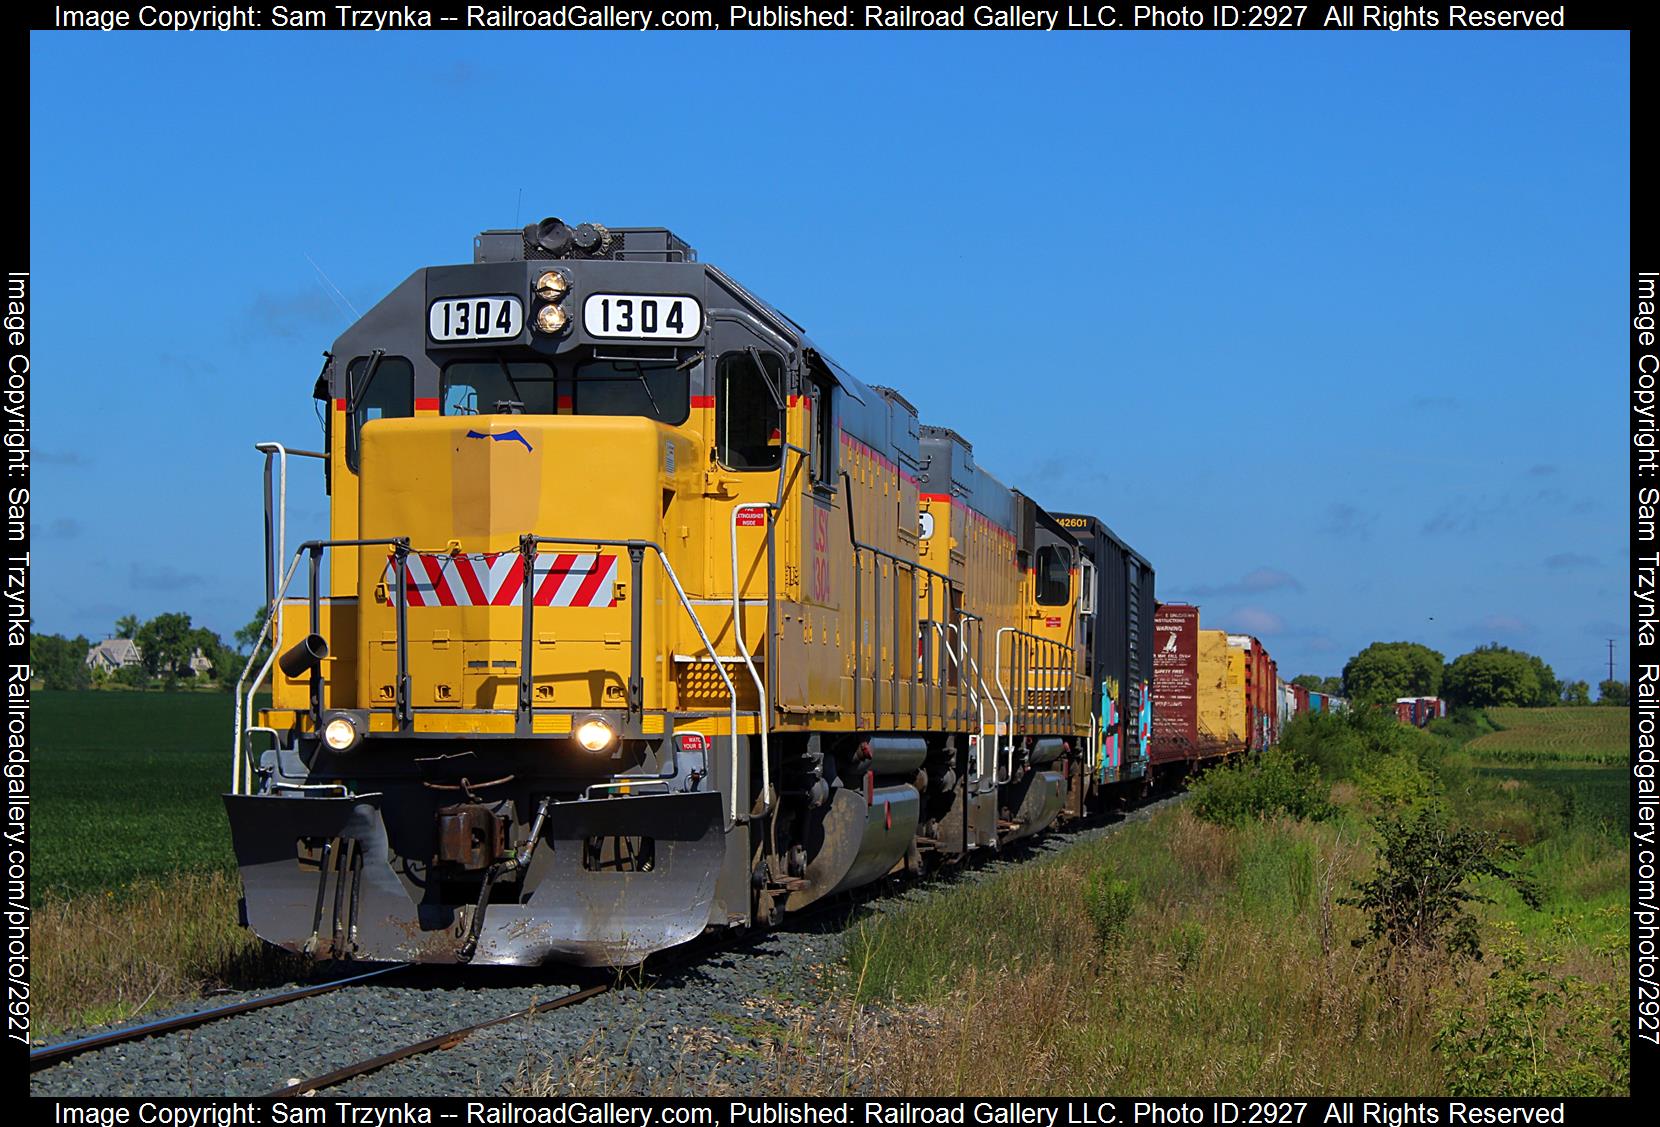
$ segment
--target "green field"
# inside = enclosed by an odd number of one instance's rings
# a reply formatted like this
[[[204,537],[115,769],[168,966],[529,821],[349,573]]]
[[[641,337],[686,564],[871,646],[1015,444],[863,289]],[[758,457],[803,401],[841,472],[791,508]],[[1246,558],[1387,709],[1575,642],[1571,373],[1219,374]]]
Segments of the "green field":
[[[117,893],[143,878],[164,878],[181,871],[228,871],[234,868],[221,795],[228,787],[233,706],[230,694],[87,691],[42,691],[32,694],[32,904],[95,892]]]
[[[1564,761],[1623,764],[1629,755],[1630,713],[1628,708],[1596,706],[1539,709],[1497,708],[1487,710],[1488,717],[1500,730],[1481,737],[1468,746],[1472,753],[1499,761]]]

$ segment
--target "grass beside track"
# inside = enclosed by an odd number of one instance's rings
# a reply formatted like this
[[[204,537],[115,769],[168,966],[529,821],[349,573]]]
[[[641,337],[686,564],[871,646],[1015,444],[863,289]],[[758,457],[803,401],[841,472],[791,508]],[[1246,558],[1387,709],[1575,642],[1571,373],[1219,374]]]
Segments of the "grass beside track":
[[[1199,820],[1188,803],[1121,832],[968,888],[941,888],[919,904],[865,923],[849,945],[845,969],[847,1002],[898,1014],[858,1047],[890,1092],[920,1094],[1339,1094],[1581,1094],[1617,1092],[1630,1081],[1623,1033],[1629,902],[1625,773],[1602,762],[1611,731],[1627,723],[1625,709],[1564,709],[1520,717],[1501,713],[1509,739],[1497,748],[1407,732],[1408,750],[1389,764],[1334,755],[1324,763],[1336,815],[1320,823],[1284,819],[1221,826]],[[1522,848],[1521,868],[1538,886],[1542,906],[1530,908],[1512,887],[1488,880],[1478,888],[1494,902],[1475,905],[1487,958],[1477,964],[1438,954],[1381,963],[1372,949],[1351,944],[1368,930],[1360,909],[1342,902],[1378,864],[1377,814],[1436,802],[1459,824],[1496,832]],[[1090,886],[1118,888],[1121,917],[1091,916]],[[947,1049],[923,1055],[911,1048],[922,1035]],[[1577,761],[1534,755],[1572,748]]]
[[[292,981],[312,973],[310,962],[265,945],[238,924],[237,905],[241,886],[233,873],[185,873],[158,880],[140,880],[126,887],[121,897],[93,895],[51,900],[33,913],[31,976],[33,1010],[32,1037],[37,1042],[53,1039],[65,1029],[128,1023],[218,988],[248,989]]]

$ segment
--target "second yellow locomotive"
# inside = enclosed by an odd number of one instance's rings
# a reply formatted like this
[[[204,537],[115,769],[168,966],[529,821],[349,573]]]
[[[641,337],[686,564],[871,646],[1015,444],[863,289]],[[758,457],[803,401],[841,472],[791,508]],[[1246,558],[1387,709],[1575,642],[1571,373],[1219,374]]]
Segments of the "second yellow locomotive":
[[[229,813],[250,924],[263,939],[317,956],[433,962],[630,964],[708,929],[761,922],[904,867],[916,870],[1037,832],[1105,786],[1145,772],[1145,741],[1132,730],[1140,701],[1110,699],[1151,674],[1127,668],[1106,685],[1084,621],[1097,612],[1095,563],[1055,518],[978,467],[970,443],[948,429],[923,426],[901,393],[861,383],[817,348],[800,327],[663,230],[546,222],[478,236],[473,263],[418,270],[335,341],[315,392],[325,402],[330,531],[286,557],[280,530],[269,558],[274,656],[240,691],[248,704],[269,683],[271,708],[239,719]],[[281,530],[287,517],[268,490],[268,527]]]

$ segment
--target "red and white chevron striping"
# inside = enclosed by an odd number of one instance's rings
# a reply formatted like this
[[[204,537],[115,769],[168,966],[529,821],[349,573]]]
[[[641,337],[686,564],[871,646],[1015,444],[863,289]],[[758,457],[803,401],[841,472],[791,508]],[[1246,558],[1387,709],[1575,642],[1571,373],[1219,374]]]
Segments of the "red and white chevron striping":
[[[406,559],[406,594],[409,607],[448,606],[522,606],[523,557],[517,553],[470,555],[411,553]],[[617,605],[615,586],[618,556],[592,553],[550,553],[537,556],[534,567],[534,605],[553,607],[611,607]],[[389,591],[395,580],[394,563],[389,559],[385,573]]]

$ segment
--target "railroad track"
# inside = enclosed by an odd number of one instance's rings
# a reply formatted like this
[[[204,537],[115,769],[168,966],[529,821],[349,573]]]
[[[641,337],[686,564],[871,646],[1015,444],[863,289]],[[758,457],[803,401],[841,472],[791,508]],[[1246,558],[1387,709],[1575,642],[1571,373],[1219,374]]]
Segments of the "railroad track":
[[[307,1095],[371,1073],[389,1065],[426,1053],[453,1048],[478,1031],[543,1014],[583,1002],[610,992],[624,982],[627,971],[619,971],[612,981],[587,987],[548,1001],[535,1003],[506,1014],[460,1027],[307,1079],[297,1079],[266,1094],[273,1098]],[[652,976],[658,978],[766,934],[771,929],[737,928],[716,936],[693,941],[677,949],[651,957],[639,969],[649,968]],[[798,923],[816,919],[846,907],[845,903],[821,904],[791,915],[791,922]]]
[[[454,1028],[316,1075],[288,1074],[294,1078],[265,1095],[288,1098],[329,1089],[423,1054],[454,1048],[479,1031],[537,1017],[600,997],[631,981],[626,977],[573,989],[558,997],[512,1008],[511,1012]],[[251,1011],[272,1008],[396,974],[433,968],[399,965],[211,1009],[48,1046],[31,1051],[31,1072],[54,1066],[80,1053],[189,1029]],[[770,929],[735,929],[648,960],[644,969],[655,980],[744,944],[762,941],[773,933]],[[867,901],[884,899],[893,890],[877,884],[849,892],[789,917],[790,924],[799,926],[820,918],[855,910]],[[1063,840],[1105,825],[1109,819],[1096,816],[1051,833]],[[1169,799],[1157,796],[1137,809],[1147,813]],[[1050,833],[1021,846],[1035,849]]]
[[[408,965],[395,965],[323,983],[247,1000],[229,1005],[163,1019],[30,1049],[30,1072],[56,1065],[81,1053],[204,1025],[214,1021],[261,1009],[282,1005],[323,994],[354,984],[409,970]]]

